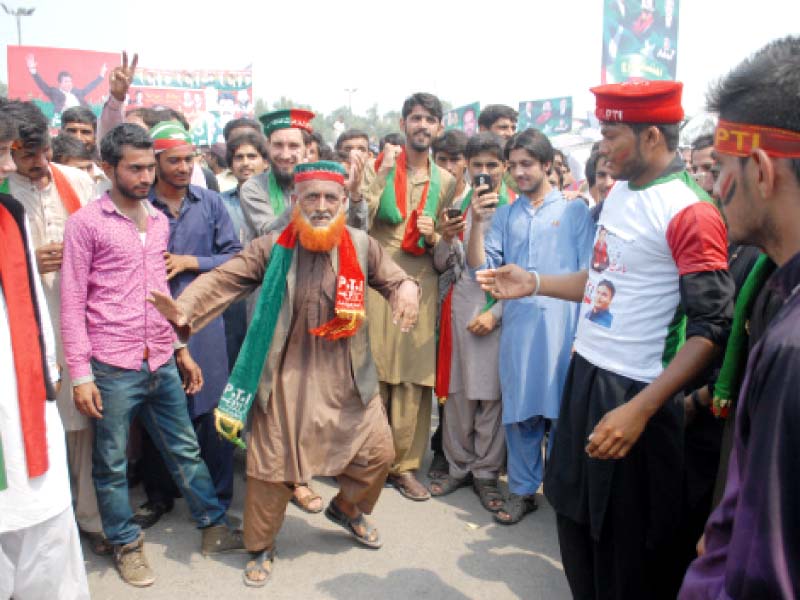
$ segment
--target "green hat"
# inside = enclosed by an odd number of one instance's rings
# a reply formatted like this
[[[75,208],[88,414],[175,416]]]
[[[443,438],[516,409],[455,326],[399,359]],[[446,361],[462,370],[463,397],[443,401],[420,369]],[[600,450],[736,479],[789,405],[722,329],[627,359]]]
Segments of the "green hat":
[[[340,163],[332,161],[316,161],[318,162],[303,163],[297,164],[294,169],[294,179],[295,183],[312,180],[321,180],[334,181],[343,185],[345,184],[346,170]]]
[[[312,129],[310,122],[315,116],[313,112],[301,109],[284,109],[263,114],[259,118],[262,124],[265,136],[269,136],[272,132],[280,129],[293,128],[301,129],[311,133]]]
[[[158,153],[168,149],[183,146],[193,146],[192,140],[188,131],[177,121],[164,121],[157,124],[150,130],[149,134],[153,142],[155,152]]]

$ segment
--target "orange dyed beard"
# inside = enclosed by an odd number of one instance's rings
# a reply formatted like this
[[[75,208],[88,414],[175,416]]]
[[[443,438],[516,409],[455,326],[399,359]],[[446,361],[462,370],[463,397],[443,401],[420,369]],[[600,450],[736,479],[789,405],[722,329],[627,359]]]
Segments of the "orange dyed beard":
[[[346,216],[344,211],[340,212],[327,227],[314,227],[303,214],[298,204],[294,209],[292,220],[298,234],[298,238],[302,247],[312,252],[328,252],[339,244],[345,226]]]

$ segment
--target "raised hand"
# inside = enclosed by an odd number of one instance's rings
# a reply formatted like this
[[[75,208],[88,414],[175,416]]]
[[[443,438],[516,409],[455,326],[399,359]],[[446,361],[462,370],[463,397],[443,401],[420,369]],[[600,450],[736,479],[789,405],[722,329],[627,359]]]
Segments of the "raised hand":
[[[122,51],[122,65],[114,68],[109,75],[109,93],[120,102],[124,101],[134,77],[135,72],[138,62],[138,54],[134,54],[130,66],[128,63],[127,51]],[[103,65],[104,70],[107,67]],[[101,70],[101,76],[104,74]]]
[[[384,146],[383,153],[383,157],[379,171],[379,174],[386,175],[395,165],[397,156],[401,153],[403,149],[402,146],[387,143]]]

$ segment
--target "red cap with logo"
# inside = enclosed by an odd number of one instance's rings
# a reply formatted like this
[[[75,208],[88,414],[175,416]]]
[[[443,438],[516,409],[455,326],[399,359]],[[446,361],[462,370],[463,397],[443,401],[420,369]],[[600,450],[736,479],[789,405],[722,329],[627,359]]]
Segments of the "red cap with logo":
[[[594,87],[590,91],[596,95],[596,107],[595,114],[601,122],[641,123],[654,123],[663,124],[680,122],[684,116],[681,100],[683,83],[673,81],[660,81],[639,80],[622,83],[610,84]]]

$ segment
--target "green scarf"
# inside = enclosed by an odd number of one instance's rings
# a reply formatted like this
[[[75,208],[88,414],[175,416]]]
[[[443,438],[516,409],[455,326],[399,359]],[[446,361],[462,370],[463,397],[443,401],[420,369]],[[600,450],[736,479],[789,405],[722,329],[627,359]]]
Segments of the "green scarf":
[[[506,205],[511,201],[505,181],[501,181],[501,183],[498,194],[499,198],[497,208]],[[460,208],[462,215],[466,216],[466,214],[470,208],[474,190],[470,189],[469,191],[463,200]],[[481,313],[485,312],[493,307],[497,301],[489,292],[486,292],[486,303],[481,310]]]
[[[271,168],[268,174],[268,193],[271,206],[274,216],[280,216],[286,208],[283,190],[278,183]]]
[[[246,447],[239,435],[244,426],[248,412],[253,402],[264,365],[264,359],[268,354],[285,293],[287,276],[291,266],[297,237],[294,225],[290,223],[281,234],[273,247],[252,321],[248,329],[235,365],[215,413],[215,423],[217,431],[225,438],[241,448]]]
[[[0,491],[6,490],[8,486],[3,455],[2,439],[0,436]]]
[[[4,193],[5,194],[10,195],[10,185],[8,180],[7,178],[0,182],[0,193]]]
[[[764,284],[774,271],[776,267],[775,263],[769,259],[767,255],[762,254],[758,258],[746,279],[740,291],[736,302],[733,322],[728,342],[726,347],[722,366],[714,388],[712,411],[717,417],[723,418],[727,417],[733,400],[738,394],[747,360],[748,337],[747,324],[756,299]]]
[[[396,225],[403,222],[408,218],[406,229],[401,247],[405,251],[411,254],[420,255],[425,252],[424,239],[418,231],[416,220],[420,210],[422,215],[431,217],[436,224],[441,184],[441,173],[438,166],[429,158],[430,179],[426,184],[417,210],[413,211],[410,219],[408,213],[408,174],[406,154],[404,150],[396,158],[396,162],[387,175],[386,184],[379,200],[377,219]],[[383,159],[383,152],[376,158],[375,171],[379,169]]]

